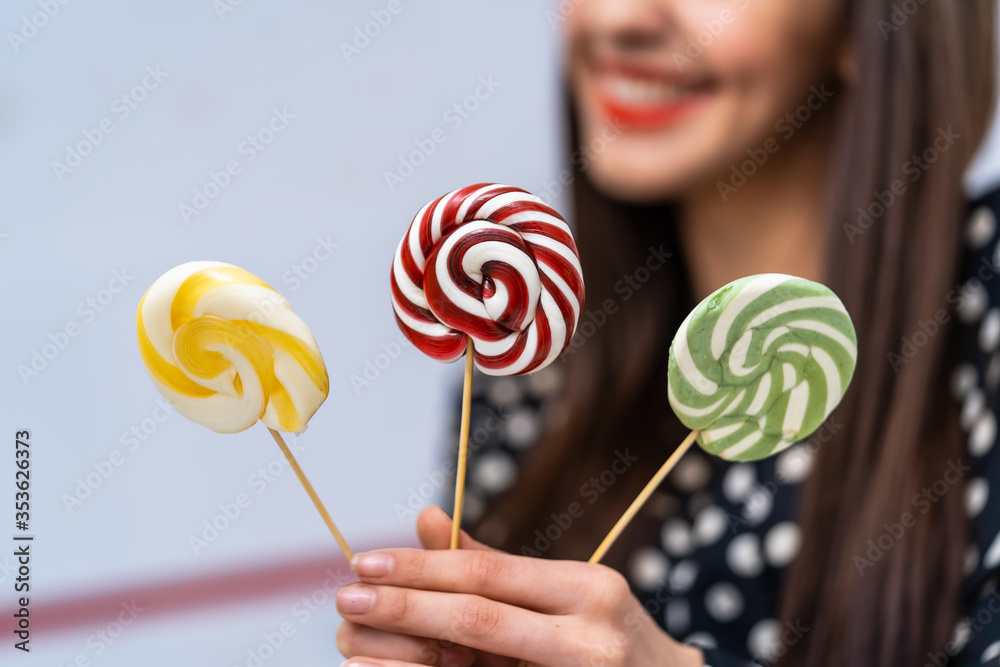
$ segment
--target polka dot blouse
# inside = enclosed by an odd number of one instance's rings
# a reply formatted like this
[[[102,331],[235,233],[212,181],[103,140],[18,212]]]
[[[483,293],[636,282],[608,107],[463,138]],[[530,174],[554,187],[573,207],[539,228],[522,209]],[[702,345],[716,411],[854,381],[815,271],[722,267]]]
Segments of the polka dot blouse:
[[[626,573],[637,596],[654,612],[655,619],[671,636],[703,648],[707,666],[720,667],[768,665],[802,629],[777,621],[779,591],[787,567],[798,555],[801,533],[796,517],[801,484],[812,472],[814,452],[808,443],[800,443],[769,459],[750,463],[730,463],[712,458],[694,447],[672,473],[672,486],[681,497],[657,499],[665,511],[658,531],[631,553]],[[973,203],[967,220],[961,284],[956,294],[959,361],[950,375],[950,391],[960,406],[967,455],[961,462],[972,470],[963,472],[966,511],[970,525],[962,595],[964,614],[954,631],[951,667],[1000,666],[1000,449],[997,419],[1000,402],[1000,226],[997,221],[1000,199],[999,191]],[[535,443],[541,431],[541,406],[561,385],[559,363],[536,374],[517,378],[477,377],[472,429],[492,427],[489,442],[470,457],[465,513],[466,521],[474,523],[493,497],[509,488],[518,476],[518,461]],[[502,423],[494,418],[500,409],[504,415]]]

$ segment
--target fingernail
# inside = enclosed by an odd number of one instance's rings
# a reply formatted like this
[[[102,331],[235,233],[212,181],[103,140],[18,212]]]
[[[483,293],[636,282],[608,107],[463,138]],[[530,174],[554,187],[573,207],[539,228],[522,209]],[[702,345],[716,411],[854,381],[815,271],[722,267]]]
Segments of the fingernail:
[[[373,663],[369,662],[354,660],[347,660],[342,663],[340,667],[380,667]]]
[[[356,555],[352,561],[352,568],[359,577],[381,577],[387,575],[392,571],[394,564],[394,560],[392,556],[386,553],[374,552],[370,552]]]
[[[338,610],[344,613],[357,614],[361,614],[366,613],[372,609],[375,599],[375,592],[371,588],[361,585],[353,585],[340,588],[336,596],[336,603]]]

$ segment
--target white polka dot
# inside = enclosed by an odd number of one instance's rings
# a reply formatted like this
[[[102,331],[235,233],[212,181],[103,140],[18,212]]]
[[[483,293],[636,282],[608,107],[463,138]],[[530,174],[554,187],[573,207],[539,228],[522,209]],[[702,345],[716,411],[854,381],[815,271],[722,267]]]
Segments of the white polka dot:
[[[755,657],[767,655],[771,653],[774,647],[780,640],[781,625],[776,619],[765,619],[757,623],[752,627],[747,636],[747,646],[751,655]]]
[[[507,489],[516,477],[517,473],[516,465],[508,455],[500,452],[493,452],[484,455],[477,461],[471,475],[473,483],[490,493],[497,493]]]
[[[488,389],[488,396],[491,403],[497,406],[505,406],[521,400],[522,392],[518,382],[512,378],[503,377],[493,379]]]
[[[678,517],[665,522],[661,530],[661,542],[666,552],[670,555],[676,557],[683,557],[688,555],[694,550],[694,542],[692,532],[688,523]]]
[[[720,582],[710,587],[706,593],[705,600],[706,608],[710,615],[718,621],[724,623],[730,622],[738,618],[743,611],[745,606],[743,597],[739,590],[732,584],[728,582]]]
[[[959,317],[964,323],[969,324],[974,322],[980,319],[988,306],[988,296],[986,291],[981,282],[976,278],[971,278],[960,289],[960,300],[957,309]]]
[[[727,513],[720,507],[713,505],[702,510],[695,519],[694,531],[696,540],[701,546],[709,546],[715,543],[725,532],[727,525]]]
[[[776,480],[782,483],[791,484],[797,484],[803,482],[811,473],[816,455],[805,445],[797,445],[780,454],[776,462]]]
[[[979,344],[982,351],[990,353],[995,351],[1000,343],[1000,310],[993,308],[988,311],[982,321],[979,332]]]
[[[706,632],[698,632],[690,635],[683,640],[683,643],[698,646],[704,649],[713,650],[717,648],[717,641],[712,635]]]
[[[962,650],[972,637],[971,630],[968,620],[957,623],[954,629],[950,640],[953,645],[954,652],[958,652]]]
[[[697,455],[691,455],[683,458],[671,474],[671,481],[681,492],[691,493],[704,487],[709,481],[711,474],[711,466],[705,457]]]
[[[989,645],[984,651],[981,657],[981,663],[985,664],[999,657],[1000,657],[1000,641],[996,641]]]
[[[986,479],[981,477],[970,480],[967,484],[965,490],[965,504],[967,513],[970,518],[978,516],[985,507],[989,497],[990,491],[989,485]]]
[[[666,581],[669,570],[669,563],[666,557],[657,549],[650,547],[637,550],[632,556],[630,566],[630,579],[635,586],[642,590],[654,590],[663,586]]]
[[[666,607],[665,618],[667,629],[672,635],[677,636],[688,631],[690,627],[690,603],[685,599],[675,599],[670,601]]]
[[[725,495],[732,503],[739,503],[750,493],[757,478],[754,466],[749,463],[739,463],[731,466],[724,476],[722,488]]]
[[[965,555],[964,572],[966,576],[970,575],[977,569],[979,562],[979,554],[978,547],[974,544],[969,546]]]
[[[769,517],[773,507],[773,499],[770,493],[759,489],[749,496],[744,504],[743,511],[743,518],[752,526],[756,526],[761,524]]]
[[[747,578],[754,577],[762,572],[764,565],[760,545],[760,538],[754,533],[744,533],[735,537],[727,547],[726,556],[726,561],[730,569],[739,576]]]
[[[983,393],[979,388],[975,388],[967,395],[963,404],[960,418],[961,428],[965,431],[969,430],[985,406],[985,397]]]
[[[951,376],[951,390],[953,395],[956,400],[962,399],[975,387],[978,382],[978,371],[974,365],[967,363],[963,363],[955,368]]]
[[[564,376],[562,368],[554,364],[527,376],[527,382],[529,390],[536,396],[542,398],[546,397],[555,393],[563,386]]]
[[[966,223],[966,240],[970,248],[974,249],[979,249],[992,239],[995,233],[996,227],[996,219],[991,209],[986,206],[980,206],[970,215]]]
[[[505,433],[507,442],[515,449],[524,449],[534,444],[539,436],[540,426],[538,416],[530,410],[522,409],[513,413],[507,420]]]
[[[999,565],[1000,565],[1000,532],[994,539],[990,547],[984,556],[982,564],[984,568],[991,570]]]
[[[699,570],[697,563],[692,560],[685,560],[675,565],[671,571],[668,582],[671,590],[677,593],[685,593],[692,587],[697,578]]]
[[[989,409],[985,409],[980,414],[973,424],[969,438],[969,449],[973,456],[980,457],[989,452],[993,446],[997,435],[997,421],[996,416],[993,411]]]
[[[800,547],[801,533],[799,526],[792,522],[783,522],[772,527],[764,539],[764,552],[769,564],[775,567],[783,567],[789,564],[796,556]]]

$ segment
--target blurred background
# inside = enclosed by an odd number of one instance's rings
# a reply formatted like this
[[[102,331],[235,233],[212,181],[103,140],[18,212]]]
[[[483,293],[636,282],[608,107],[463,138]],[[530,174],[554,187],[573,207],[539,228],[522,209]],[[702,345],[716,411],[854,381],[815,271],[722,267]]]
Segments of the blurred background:
[[[176,0],[167,4],[15,0],[0,8],[5,44],[0,49],[0,269],[4,355],[0,369],[0,545],[0,607],[5,617],[0,663],[63,666],[171,665],[182,659],[189,666],[336,665],[334,589],[350,578],[333,540],[262,425],[223,437],[169,412],[147,378],[135,346],[135,309],[146,287],[171,266],[202,258],[242,265],[281,291],[312,329],[326,358],[331,380],[330,398],[295,443],[301,463],[355,550],[415,544],[413,525],[418,509],[447,495],[440,472],[451,457],[454,410],[462,369],[427,360],[399,336],[389,303],[388,274],[394,249],[418,207],[449,190],[483,180],[522,186],[561,208],[560,10],[554,2],[461,3],[378,0],[337,4],[305,0]],[[31,653],[16,651],[8,628],[15,608],[14,439],[22,428],[31,432]],[[996,131],[967,180],[972,193],[998,180],[1000,145]]]

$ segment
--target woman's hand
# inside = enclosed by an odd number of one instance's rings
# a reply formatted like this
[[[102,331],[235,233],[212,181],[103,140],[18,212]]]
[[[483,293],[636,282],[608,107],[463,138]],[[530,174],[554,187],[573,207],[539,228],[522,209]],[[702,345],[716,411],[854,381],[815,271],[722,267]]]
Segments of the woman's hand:
[[[534,665],[557,667],[604,666],[700,667],[704,661],[698,649],[677,643],[659,628],[630,591],[624,577],[608,567],[573,561],[553,561],[515,556],[491,550],[463,535],[462,550],[446,551],[451,520],[437,507],[423,511],[417,523],[422,543],[428,550],[387,550],[358,555],[352,565],[362,582],[345,586],[337,594],[337,607],[345,620],[337,634],[338,648],[353,660],[346,664],[394,667],[425,665],[511,667],[521,658]]]

